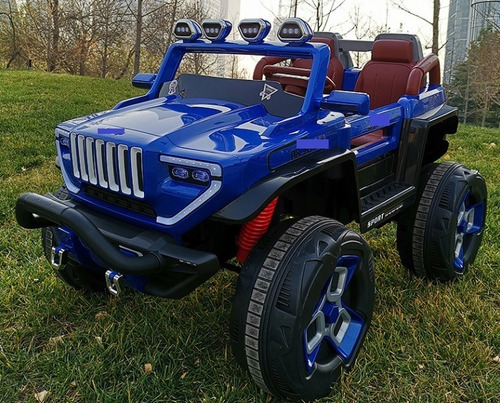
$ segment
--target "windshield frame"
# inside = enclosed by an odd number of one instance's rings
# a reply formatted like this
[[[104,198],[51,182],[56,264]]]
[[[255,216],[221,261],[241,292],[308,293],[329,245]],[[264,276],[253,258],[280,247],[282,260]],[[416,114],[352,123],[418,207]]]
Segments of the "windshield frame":
[[[169,48],[158,72],[155,82],[146,96],[150,99],[158,97],[163,84],[174,79],[181,62],[186,53],[221,54],[234,55],[270,56],[288,59],[295,59],[299,58],[312,59],[312,64],[308,87],[304,99],[300,114],[305,114],[319,110],[319,105],[323,97],[323,91],[326,77],[328,62],[330,58],[330,50],[327,45],[320,43],[290,44],[278,42],[248,43],[244,41],[229,41],[214,43],[204,40],[198,40],[193,42],[184,42],[180,41],[173,43]]]

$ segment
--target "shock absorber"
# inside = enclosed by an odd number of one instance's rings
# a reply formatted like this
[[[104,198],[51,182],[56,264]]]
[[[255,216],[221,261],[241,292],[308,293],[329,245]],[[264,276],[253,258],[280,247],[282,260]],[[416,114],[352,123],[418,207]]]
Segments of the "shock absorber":
[[[236,240],[236,245],[238,246],[238,250],[236,256],[240,262],[244,262],[247,258],[250,252],[262,236],[266,233],[268,229],[277,204],[278,198],[276,198],[270,202],[259,215],[252,220],[242,225],[240,232]]]

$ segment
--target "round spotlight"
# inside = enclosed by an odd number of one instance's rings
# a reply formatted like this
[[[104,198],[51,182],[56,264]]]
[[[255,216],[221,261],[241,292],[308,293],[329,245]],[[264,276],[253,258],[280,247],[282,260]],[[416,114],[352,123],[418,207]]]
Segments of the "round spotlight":
[[[313,32],[311,28],[308,23],[300,18],[291,18],[284,21],[280,27],[277,35],[280,41],[287,43],[304,43],[310,40],[313,36]]]
[[[191,42],[189,41],[194,41],[201,37],[202,33],[201,27],[199,25],[196,21],[189,19],[181,19],[176,22],[174,28],[174,35],[177,39],[186,41]]]
[[[202,22],[202,27],[205,37],[209,40],[213,42],[220,42],[224,41],[226,37],[230,34],[232,28],[232,24],[228,21],[223,19],[217,20],[207,19]]]
[[[257,43],[262,42],[269,33],[271,28],[271,23],[263,19],[245,19],[240,22],[238,27],[240,34],[244,40],[250,43]]]

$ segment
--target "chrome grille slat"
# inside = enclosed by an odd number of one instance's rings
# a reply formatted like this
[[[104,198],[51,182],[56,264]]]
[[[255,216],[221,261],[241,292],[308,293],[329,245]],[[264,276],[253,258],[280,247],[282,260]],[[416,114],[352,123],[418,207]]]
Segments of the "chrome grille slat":
[[[103,140],[99,139],[95,143],[96,151],[97,173],[99,184],[102,187],[106,189],[108,188],[108,184],[105,173],[105,154],[104,149],[105,145]]]
[[[126,195],[133,195],[139,198],[144,198],[143,167],[142,149],[139,147],[129,147],[124,144],[116,144],[112,141],[107,142],[101,139],[96,139],[72,133],[70,134],[71,160],[74,177],[78,178],[85,182],[116,192],[120,192]]]
[[[73,170],[73,173],[76,178],[80,178],[80,173],[78,165],[78,158],[77,147],[76,134],[71,132],[70,137],[71,158]]]
[[[94,147],[94,139],[90,137],[86,137],[86,158],[88,174],[89,180],[91,184],[97,184],[97,180],[95,163],[93,145]]]
[[[126,159],[125,155],[128,150],[127,146],[123,144],[118,144],[118,165],[119,169],[120,187],[123,194],[130,195],[131,193],[131,188],[129,187],[127,182],[128,172],[127,165],[128,167],[128,162]]]
[[[83,135],[79,135],[77,139],[78,149],[78,154],[79,164],[81,179],[85,181],[88,181],[88,177],[86,164],[85,157],[85,149],[84,142],[85,144],[85,139]]]
[[[117,182],[115,161],[116,159],[116,147],[114,143],[108,142],[106,145],[106,157],[107,173],[109,188],[114,191],[119,191],[119,187]]]
[[[132,188],[135,196],[143,198],[144,196],[142,177],[142,149],[133,146],[130,150],[130,156],[132,179]]]

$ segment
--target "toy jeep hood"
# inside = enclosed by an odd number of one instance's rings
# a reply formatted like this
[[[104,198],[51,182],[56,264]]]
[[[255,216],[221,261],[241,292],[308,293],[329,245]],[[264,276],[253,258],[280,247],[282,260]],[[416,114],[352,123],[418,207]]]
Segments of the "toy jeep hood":
[[[127,141],[133,142],[139,145],[147,145],[161,138],[161,143],[167,146],[169,142],[174,146],[209,152],[233,152],[243,149],[250,150],[264,143],[266,139],[260,136],[276,121],[282,120],[268,114],[264,107],[260,105],[248,106],[216,100],[168,100],[164,99],[151,101],[124,110],[112,111],[75,126],[70,121],[60,126],[83,135],[106,140]]]

